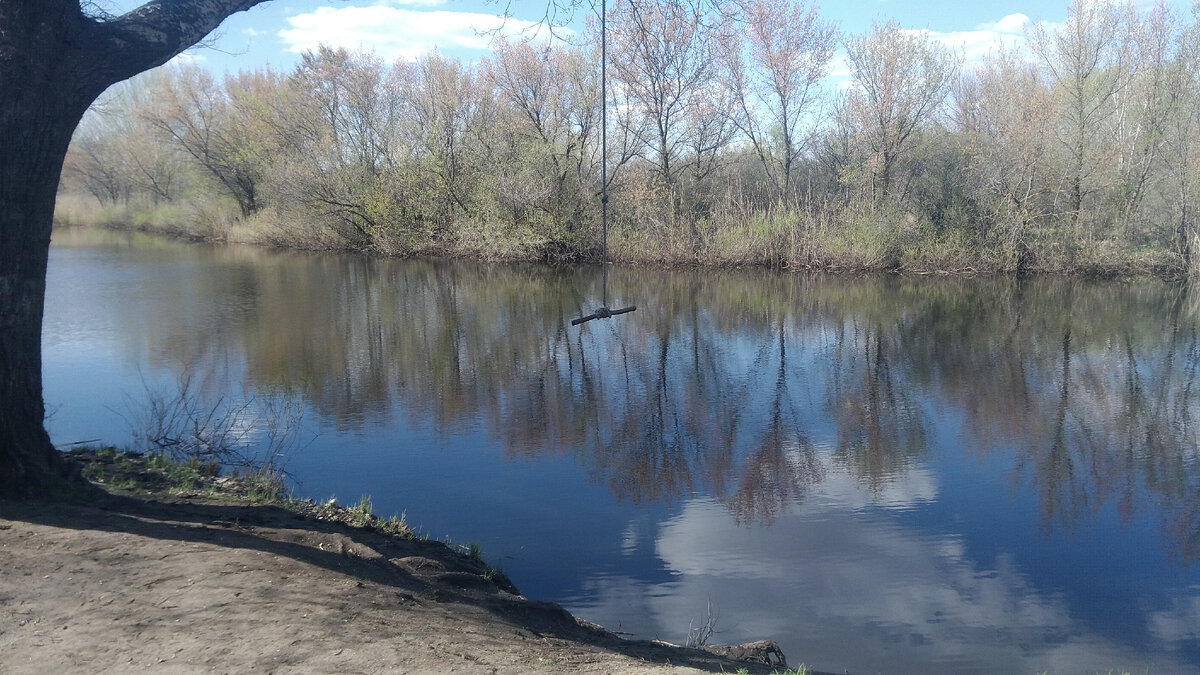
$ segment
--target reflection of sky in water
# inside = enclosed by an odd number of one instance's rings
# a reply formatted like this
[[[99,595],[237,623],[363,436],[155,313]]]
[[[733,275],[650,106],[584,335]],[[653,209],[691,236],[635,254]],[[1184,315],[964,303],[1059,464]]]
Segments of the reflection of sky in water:
[[[553,600],[612,629],[681,643],[711,602],[719,614],[715,642],[776,638],[794,662],[850,672],[1072,672],[1126,668],[1174,673],[1200,664],[1200,571],[1175,545],[1190,535],[1166,520],[1191,514],[1197,486],[1173,486],[1172,477],[1195,478],[1195,429],[1184,424],[1194,400],[1173,387],[1160,396],[1132,396],[1162,375],[1197,371],[1195,344],[1131,354],[1118,339],[1088,341],[1081,328],[1065,341],[1050,328],[1029,338],[1027,362],[1002,364],[1004,325],[995,344],[957,344],[906,307],[890,326],[832,294],[779,321],[771,312],[730,303],[731,316],[679,299],[698,288],[725,292],[708,274],[648,276],[635,315],[563,332],[575,304],[595,304],[552,285],[567,298],[563,319],[544,320],[539,285],[516,286],[528,306],[500,306],[507,267],[408,275],[405,263],[224,253],[197,247],[63,247],[52,252],[44,346],[45,386],[53,440],[62,443],[99,437],[120,444],[129,440],[126,398],[171,386],[187,362],[199,391],[232,399],[281,388],[305,395],[305,428],[320,436],[288,462],[301,494],[351,503],[368,494],[382,515],[404,512],[419,533],[477,545],[530,596]],[[639,451],[671,446],[658,460],[683,466],[678,492],[654,493],[644,481],[664,465],[638,465]],[[1057,348],[1074,345],[1068,370],[1070,405],[1056,418],[1061,382]],[[892,279],[861,294],[882,307],[913,300],[889,295]],[[446,328],[438,301],[447,296],[464,308],[463,324]],[[672,284],[684,292],[652,303],[645,295]],[[803,292],[775,301],[784,308],[802,304]],[[1120,449],[1131,428],[1148,440]],[[1057,432],[1069,454],[1047,451]]]
[[[995,672],[1000,663],[1007,672],[1071,672],[1153,664],[1155,672],[1180,672],[1195,664],[1195,653],[1177,652],[1173,642],[1196,640],[1200,588],[1175,588],[1149,598],[1142,588],[1135,597],[1126,597],[1138,579],[1119,580],[1117,589],[1087,583],[1061,567],[1054,577],[1029,573],[1021,541],[1006,540],[1002,532],[984,562],[974,557],[974,539],[991,539],[989,528],[964,534],[918,529],[938,497],[933,473],[918,468],[877,496],[863,491],[851,476],[832,474],[802,503],[781,514],[770,527],[738,525],[724,506],[709,499],[689,500],[676,515],[660,523],[653,542],[645,542],[634,523],[623,536],[622,549],[628,553],[634,543],[651,546],[670,580],[665,585],[626,576],[600,574],[589,580],[579,596],[565,604],[600,622],[622,623],[623,630],[682,643],[690,626],[702,623],[710,601],[718,618],[718,643],[772,637],[789,646],[789,653],[826,669],[867,672]],[[1115,616],[1082,616],[1071,596],[1077,592],[1115,596],[1116,604],[1093,596]],[[1120,570],[1138,561],[1126,551],[1109,551],[1107,563]],[[1147,634],[1113,634],[1113,624],[1127,625],[1145,623]]]

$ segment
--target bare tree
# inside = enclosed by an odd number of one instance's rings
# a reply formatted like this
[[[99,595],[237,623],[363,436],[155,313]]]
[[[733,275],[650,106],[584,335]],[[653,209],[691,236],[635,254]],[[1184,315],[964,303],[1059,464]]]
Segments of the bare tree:
[[[1080,0],[1069,7],[1066,23],[1052,32],[1041,24],[1034,29],[1031,46],[1049,77],[1057,96],[1055,135],[1065,156],[1062,185],[1058,193],[1063,197],[1075,235],[1096,235],[1095,225],[1085,233],[1083,216],[1086,201],[1102,189],[1107,161],[1114,147],[1103,138],[1107,123],[1117,112],[1117,97],[1129,84],[1136,67],[1133,13],[1130,5],[1117,5],[1103,0],[1095,2]]]
[[[845,47],[856,86],[847,92],[846,110],[858,131],[858,138],[869,149],[874,191],[878,197],[886,198],[892,196],[894,172],[913,135],[934,115],[947,96],[958,62],[948,49],[936,43],[925,32],[905,30],[890,22],[882,25],[876,24],[868,34],[847,40]]]
[[[116,146],[120,139],[112,130],[101,128],[97,123],[87,128],[81,126],[73,141],[64,164],[63,176],[81,187],[102,205],[128,201],[133,186],[129,179],[129,171],[122,161]]]
[[[379,174],[395,163],[390,148],[399,105],[383,85],[388,72],[381,59],[373,54],[321,47],[318,51],[305,53],[289,84],[293,91],[304,98],[300,112],[304,116],[313,116],[318,126],[309,132],[314,145],[328,145],[331,153],[326,159],[338,166],[354,166],[372,174]]]
[[[772,182],[781,193],[791,195],[797,162],[806,148],[803,124],[810,120],[817,97],[816,84],[826,75],[838,38],[834,25],[821,19],[815,6],[800,0],[750,0],[744,4],[745,37],[740,31],[732,32],[722,39],[727,84],[736,104],[733,120],[740,132],[748,139]]]
[[[239,100],[251,97],[257,84],[253,72],[226,77],[224,85],[218,84],[208,71],[193,65],[180,66],[173,76],[163,80],[156,104],[142,109],[143,119],[171,139],[197,162],[238,205],[243,217],[253,214],[260,206],[259,190],[265,165],[264,148],[254,136],[249,120],[239,107]]]
[[[1196,152],[1200,145],[1200,5],[1193,5],[1191,24],[1177,37],[1176,71],[1179,75],[1177,84],[1182,100],[1176,114],[1168,122],[1168,132],[1164,137],[1163,161],[1171,177],[1170,193],[1177,211],[1172,218],[1174,226],[1172,245],[1182,253],[1189,264],[1193,265],[1197,236],[1195,223],[1196,201],[1195,195],[1200,188]]]
[[[492,102],[482,94],[479,75],[459,62],[435,52],[419,59],[414,63],[397,63],[393,69],[399,91],[411,115],[401,134],[404,143],[415,152],[414,161],[420,164],[421,191],[431,196],[426,200],[431,211],[420,216],[431,220],[435,237],[448,233],[456,212],[470,212],[475,165],[469,161],[473,151],[475,124],[486,115]]]
[[[1037,221],[1048,215],[1043,204],[1051,174],[1049,155],[1054,138],[1051,93],[1038,69],[1016,55],[1000,52],[960,79],[955,90],[956,127],[959,132],[967,135],[969,163],[967,170],[972,195],[985,210],[987,222],[999,226],[997,235],[1013,269],[1022,267],[1027,246],[1026,234]]]
[[[169,70],[156,69],[111,87],[92,108],[115,129],[117,151],[128,172],[128,180],[138,189],[156,202],[173,200],[185,186],[187,181],[186,159],[176,146],[160,141],[153,128],[144,117],[143,112],[157,104],[157,92],[161,89],[163,82],[172,76]]]
[[[618,96],[628,102],[635,116],[626,118],[631,124],[630,131],[640,142],[645,156],[653,165],[658,176],[669,186],[674,186],[686,165],[685,155],[692,140],[688,133],[704,127],[702,100],[711,95],[710,87],[715,78],[714,43],[710,36],[703,5],[700,0],[649,0],[643,3],[627,0],[615,4],[610,10],[609,25],[613,41],[612,62]],[[699,142],[700,150],[707,151],[714,144]]]
[[[1167,149],[1172,120],[1187,114],[1188,95],[1193,74],[1189,73],[1180,19],[1168,5],[1158,4],[1136,22],[1132,28],[1135,67],[1130,84],[1118,94],[1114,136],[1120,153],[1116,166],[1117,193],[1113,199],[1119,203],[1119,218],[1125,239],[1132,240],[1143,234],[1138,231],[1139,221],[1146,221],[1151,228],[1161,224],[1160,214],[1138,215],[1148,195],[1168,174],[1160,171],[1162,155]]]
[[[174,199],[186,183],[186,160],[178,148],[160,138],[157,132],[142,116],[143,111],[156,105],[156,93],[172,75],[171,70],[154,70],[110,87],[91,107],[77,128],[65,162],[63,174],[64,184],[85,191],[104,203],[128,202],[131,197],[139,196],[157,203]]]
[[[281,141],[271,172],[274,183],[289,203],[302,205],[308,213],[319,214],[344,242],[360,247],[394,241],[391,235],[400,233],[406,214],[402,213],[402,184],[397,175],[405,159],[398,137],[405,106],[396,88],[390,85],[388,68],[373,54],[321,47],[318,51],[306,53],[292,75],[277,89],[275,110],[266,113]]]
[[[514,209],[519,204],[545,212],[552,224],[551,237],[575,238],[584,220],[584,210],[590,197],[588,186],[596,177],[600,159],[597,141],[600,122],[598,73],[585,62],[583,53],[554,46],[502,42],[494,47],[494,57],[485,64],[488,77],[512,118],[495,136],[507,139],[515,145],[509,154],[510,160],[499,167]]]

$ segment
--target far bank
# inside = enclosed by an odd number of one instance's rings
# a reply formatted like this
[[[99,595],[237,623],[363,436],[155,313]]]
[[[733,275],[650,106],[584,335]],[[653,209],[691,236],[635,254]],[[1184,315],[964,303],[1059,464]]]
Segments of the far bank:
[[[608,233],[608,260],[616,264],[657,267],[746,268],[844,273],[882,272],[918,275],[1063,275],[1105,279],[1128,278],[1188,279],[1200,273],[1200,266],[1191,253],[1200,240],[1174,247],[1146,243],[1136,245],[1116,239],[1082,238],[1056,228],[1032,229],[1022,238],[1001,240],[999,233],[962,228],[938,229],[906,212],[881,207],[866,209],[844,208],[812,213],[782,208],[754,214],[729,213],[692,224],[671,220],[646,228],[616,221]],[[218,197],[206,206],[192,202],[161,204],[131,202],[101,205],[82,195],[60,195],[55,227],[95,227],[109,230],[139,232],[208,243],[239,243],[285,250],[347,252],[380,257],[458,258],[490,262],[517,262],[555,265],[598,263],[604,257],[599,226],[592,226],[567,242],[539,235],[516,225],[477,219],[461,219],[455,228],[433,237],[407,237],[384,233],[374,236],[351,236],[318,214],[286,214],[269,207],[243,218]]]

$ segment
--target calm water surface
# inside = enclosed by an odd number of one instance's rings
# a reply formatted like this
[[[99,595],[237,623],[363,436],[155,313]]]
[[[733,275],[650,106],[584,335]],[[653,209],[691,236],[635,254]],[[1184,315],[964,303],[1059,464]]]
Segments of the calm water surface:
[[[57,231],[51,256],[43,351],[49,427],[56,444],[93,439],[128,445],[146,390],[169,393],[184,376],[208,400],[284,397],[301,405],[303,441],[287,460],[299,493],[351,503],[368,494],[381,514],[404,513],[418,532],[479,546],[529,597],[557,601],[578,615],[633,635],[681,642],[713,607],[720,642],[776,638],[792,661],[832,671],[879,672],[1191,671],[1200,666],[1200,381],[1200,294],[1162,283],[817,277],[746,273],[613,270],[609,305],[639,304],[638,312],[572,329],[568,321],[599,304],[599,270],[396,261],[187,245],[144,238]]]

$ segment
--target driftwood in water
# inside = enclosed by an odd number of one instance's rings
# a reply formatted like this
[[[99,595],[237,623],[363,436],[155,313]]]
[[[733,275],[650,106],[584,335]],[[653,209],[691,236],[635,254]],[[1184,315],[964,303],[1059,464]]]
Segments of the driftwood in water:
[[[705,651],[716,655],[741,661],[765,664],[769,666],[787,668],[786,658],[778,643],[772,640],[760,640],[737,645],[717,645],[700,647]]]

